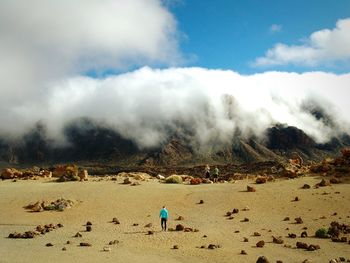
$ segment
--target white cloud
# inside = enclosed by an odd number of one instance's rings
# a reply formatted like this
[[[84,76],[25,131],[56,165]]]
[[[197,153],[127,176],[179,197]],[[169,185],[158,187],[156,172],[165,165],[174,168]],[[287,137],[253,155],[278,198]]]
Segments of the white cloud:
[[[265,129],[277,123],[284,123],[301,128],[319,142],[326,142],[331,136],[349,130],[350,113],[347,96],[350,74],[340,75],[318,72],[300,74],[279,72],[269,72],[247,76],[232,71],[212,70],[201,68],[174,68],[159,70],[146,67],[136,71],[102,79],[95,79],[87,77],[78,77],[67,79],[49,86],[44,100],[40,103],[30,99],[26,105],[9,107],[1,111],[0,120],[4,132],[18,132],[40,120],[48,124],[51,137],[59,138],[61,130],[67,122],[80,117],[89,117],[112,127],[126,137],[134,140],[142,147],[155,146],[167,139],[167,127],[176,127],[180,122],[192,128],[200,145],[207,145],[213,141],[226,142],[232,138],[234,130],[239,128],[245,136],[255,135],[262,137]],[[337,126],[331,127],[321,120],[317,120],[304,106],[310,101],[316,101],[333,119]]]
[[[338,20],[335,28],[331,30],[327,29],[320,30],[313,33],[306,39],[304,44],[298,45],[288,45],[280,43],[277,44],[266,52],[265,56],[257,58],[254,63],[255,66],[264,66],[285,65],[290,64],[308,66],[316,66],[325,63],[330,63],[340,61],[350,61],[350,18],[346,19]]]
[[[30,0],[0,0],[0,109],[8,107],[12,104],[20,105],[35,97],[39,100],[47,94],[46,88],[49,83],[88,71],[102,71],[106,69],[126,69],[131,66],[138,66],[148,64],[158,64],[173,65],[181,61],[181,55],[178,50],[177,35],[177,24],[175,18],[163,5],[162,0]]]
[[[281,32],[282,28],[282,25],[277,24],[273,24],[269,27],[271,28],[269,29],[271,33],[276,33]]]

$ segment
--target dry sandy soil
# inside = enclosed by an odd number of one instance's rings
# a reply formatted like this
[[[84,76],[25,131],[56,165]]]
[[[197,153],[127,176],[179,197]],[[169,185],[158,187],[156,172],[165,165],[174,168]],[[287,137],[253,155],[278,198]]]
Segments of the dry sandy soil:
[[[313,237],[316,229],[329,226],[330,222],[336,220],[342,223],[350,224],[350,189],[348,183],[334,185],[317,189],[301,189],[304,183],[314,185],[321,180],[312,176],[291,180],[280,180],[257,186],[250,180],[210,185],[172,185],[160,183],[154,179],[137,186],[123,185],[118,181],[99,181],[56,183],[45,179],[37,181],[0,181],[0,262],[141,262],[146,263],[171,262],[255,262],[260,255],[264,255],[272,262],[279,260],[286,262],[303,262],[306,258],[313,262],[328,262],[333,258],[345,257],[350,260],[350,245],[346,243],[335,243],[327,239],[320,239]],[[23,206],[41,200],[54,200],[61,197],[76,200],[75,206],[62,212],[50,211],[35,213],[26,211]],[[37,224],[62,223],[64,227],[33,239],[13,239],[7,238],[10,232],[22,232],[34,229]],[[169,227],[175,227],[178,223],[200,230],[195,233],[160,231],[159,211],[163,204],[167,206],[170,214]],[[320,245],[321,249],[312,252],[294,248],[297,241]],[[272,243],[272,236],[283,236],[284,242],[291,248]],[[225,214],[235,208],[241,210],[229,221]],[[211,244],[219,244],[220,248],[212,250],[199,248]],[[85,232],[85,224],[88,220],[92,222],[92,232]],[[307,227],[309,238],[299,238],[304,227]],[[143,227],[151,222],[154,235],[147,235],[148,228]],[[252,193],[246,191],[247,184],[256,187],[257,191]],[[294,224],[294,218],[301,216],[304,224]],[[90,242],[92,247],[80,247],[79,242]],[[265,241],[265,247],[257,248],[256,243],[261,240]],[[110,222],[116,216],[122,224],[117,225]],[[298,237],[294,239],[288,238],[288,233],[295,233]],[[119,240],[120,244],[108,245],[111,240]],[[81,238],[72,237],[79,231],[83,234]],[[184,217],[184,221],[174,221],[180,215]],[[254,237],[253,232],[261,232],[261,237]],[[105,246],[112,248],[110,252],[102,251]],[[291,201],[297,196],[301,199],[297,202]],[[240,255],[241,250],[245,250],[248,255]],[[241,222],[245,217],[249,218],[249,222]],[[44,246],[50,242],[55,246],[49,247]],[[282,221],[287,215],[291,221]],[[250,211],[241,211],[245,207],[249,207]],[[250,242],[243,242],[244,237],[248,238]],[[202,198],[205,204],[197,204]],[[178,245],[179,249],[173,249],[173,245]],[[133,226],[134,222],[140,225]],[[66,251],[61,250],[66,246]],[[65,244],[69,240],[71,244]]]

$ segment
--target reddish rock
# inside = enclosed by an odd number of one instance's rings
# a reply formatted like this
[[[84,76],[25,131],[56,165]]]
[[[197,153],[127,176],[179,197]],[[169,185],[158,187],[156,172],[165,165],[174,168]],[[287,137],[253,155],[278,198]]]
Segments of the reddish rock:
[[[256,178],[255,182],[258,184],[263,184],[267,182],[267,177],[263,176],[260,176]]]
[[[273,236],[272,235],[273,241],[273,243],[278,244],[283,244],[284,242],[282,238],[281,237],[277,237],[277,238]]]
[[[255,188],[251,186],[247,186],[247,192],[256,192],[256,189]]]
[[[175,230],[178,231],[184,231],[185,227],[183,225],[179,224],[177,225],[176,226]]]
[[[256,247],[261,248],[263,248],[265,244],[266,243],[262,240],[256,243]]]
[[[304,184],[302,188],[303,189],[310,189],[312,187],[310,185],[306,184]]]
[[[256,263],[269,263],[268,259],[264,256],[260,256],[257,260]]]
[[[300,249],[308,249],[309,245],[305,243],[301,242],[297,242],[296,245],[297,248]]]
[[[302,218],[300,217],[299,217],[295,218],[296,225],[297,224],[302,224],[303,222]]]

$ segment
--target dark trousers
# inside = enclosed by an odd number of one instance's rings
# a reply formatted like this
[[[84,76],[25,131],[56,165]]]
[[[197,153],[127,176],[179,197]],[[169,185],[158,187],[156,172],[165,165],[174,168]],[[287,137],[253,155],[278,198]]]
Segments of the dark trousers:
[[[167,228],[167,218],[161,218],[161,224],[162,230],[166,230]]]

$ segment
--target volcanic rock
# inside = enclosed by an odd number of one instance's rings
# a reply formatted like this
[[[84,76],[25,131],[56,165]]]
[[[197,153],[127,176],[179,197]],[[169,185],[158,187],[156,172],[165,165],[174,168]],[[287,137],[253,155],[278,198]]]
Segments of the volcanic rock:
[[[255,188],[251,186],[247,186],[247,192],[256,192],[256,189]]]
[[[282,238],[281,237],[277,237],[277,238],[273,236],[273,243],[278,244],[283,244],[284,242]]]
[[[269,263],[268,259],[264,256],[260,256],[257,260],[256,263]]]
[[[84,247],[88,247],[93,246],[89,243],[85,242],[82,242],[81,241],[80,246]]]
[[[256,243],[256,247],[260,248],[264,247],[265,243],[262,239],[261,241],[260,241]]]
[[[308,184],[304,184],[302,188],[303,189],[309,189],[312,187]]]
[[[176,224],[176,229],[174,230],[179,231],[184,231],[185,227],[183,225],[179,224],[177,226]]]

